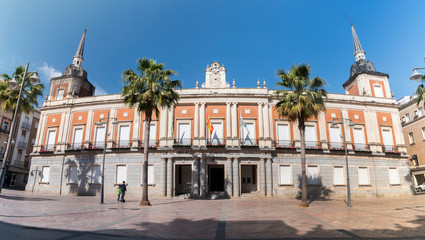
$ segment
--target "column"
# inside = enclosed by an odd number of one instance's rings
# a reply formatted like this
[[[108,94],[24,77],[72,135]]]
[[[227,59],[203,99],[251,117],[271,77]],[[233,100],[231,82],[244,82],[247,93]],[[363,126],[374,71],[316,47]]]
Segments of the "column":
[[[92,134],[93,122],[93,118],[94,112],[95,111],[91,110],[88,112],[88,116],[86,124],[86,133],[84,139],[84,148],[90,149],[90,139]]]
[[[192,196],[195,197],[199,197],[199,158],[197,157],[194,158],[192,173]]]
[[[264,126],[264,133],[265,143],[265,147],[271,147],[270,131],[270,127],[269,114],[269,107],[268,103],[265,103],[263,108]]]
[[[107,128],[108,132],[107,130],[106,134],[109,134],[107,138],[107,148],[109,149],[113,147],[114,137],[116,133],[115,132],[116,125],[115,127],[112,123],[114,118],[116,118],[117,114],[117,109],[115,108],[113,108],[109,110],[110,112],[110,116],[109,125]],[[105,119],[107,116],[107,114],[105,114]]]
[[[160,177],[161,177],[160,179],[162,191],[161,194],[163,197],[167,196],[167,158],[163,157],[165,158],[161,158],[161,169],[162,169]]]
[[[267,196],[271,196],[273,195],[272,186],[272,162],[271,158],[267,158],[266,167],[266,192]]]
[[[166,107],[161,107],[160,116],[160,137],[159,142],[160,140],[160,146],[163,147],[167,145],[167,141],[168,125],[167,123],[168,119],[168,108]]]
[[[64,138],[64,129],[66,128],[65,123],[66,119],[67,121],[68,115],[70,113],[66,112],[61,114],[61,118],[58,133],[56,134],[58,134],[55,151],[62,151],[64,150],[63,146],[64,148],[63,136]]]
[[[233,196],[238,197],[240,196],[240,191],[239,176],[239,160],[238,158],[234,158],[233,161]]]
[[[345,138],[347,142],[347,151],[350,151],[351,154],[354,154],[353,149],[353,147],[351,135],[351,129],[349,126],[349,120],[348,111],[344,109],[342,109],[341,112],[343,119],[344,117],[344,122],[342,127],[345,127]],[[341,130],[341,136],[342,134],[342,128]],[[341,142],[343,142],[342,140]]]
[[[232,131],[231,125],[232,121],[231,116],[231,103],[226,103],[226,146],[232,146],[231,135],[231,129]]]
[[[193,146],[199,146],[199,103],[195,103],[195,108],[194,125],[194,133]]]
[[[261,196],[265,196],[266,188],[265,168],[265,160],[266,159],[262,158],[260,160],[260,166],[259,170],[260,178],[260,194]]]
[[[364,112],[365,120],[365,125],[367,133],[368,141],[370,145],[370,150],[374,153],[378,152],[382,152],[383,150],[381,145],[382,145],[380,138],[380,130],[377,119],[376,112],[368,110]]]
[[[274,135],[273,133],[274,129],[273,122],[273,107],[270,103],[269,106],[269,127],[270,135],[271,145],[273,142]]]
[[[329,152],[328,147],[327,141],[327,137],[326,128],[328,128],[328,124],[326,122],[325,114],[324,112],[320,112],[318,116],[318,125],[320,136],[320,144],[324,152]]]
[[[201,157],[200,162],[200,177],[199,175],[200,181],[200,196],[201,198],[205,198],[206,196],[206,159],[203,157]]]
[[[199,145],[201,146],[205,146],[206,145],[205,132],[206,122],[205,107],[205,103],[201,103],[200,116],[200,141]]]
[[[259,146],[261,149],[264,145],[264,135],[263,122],[262,105],[261,103],[258,103],[258,126],[259,131],[258,135],[259,141]]]
[[[227,157],[226,168],[226,189],[228,196],[233,196],[232,187],[232,159],[231,157]]]
[[[167,177],[166,182],[167,188],[166,186],[167,196],[170,198],[174,197],[173,196],[172,187],[173,189],[173,161],[172,163],[173,159],[172,158],[168,158],[167,163],[167,167],[166,169],[167,173]]]
[[[134,108],[135,113],[134,116],[133,129],[133,134],[132,145],[131,149],[137,150],[138,148],[140,136],[140,129],[141,113],[137,112],[136,108],[135,110]]]
[[[170,126],[168,129],[167,144],[168,147],[172,147],[174,143],[174,134],[176,126],[172,125],[174,124],[174,106],[171,106],[168,110],[168,121],[166,125],[169,126]],[[171,127],[172,126],[174,126],[174,128]]]
[[[39,122],[37,132],[35,144],[33,152],[37,152],[40,151],[42,145],[43,137],[45,136],[44,129],[46,125],[45,120],[47,118],[45,114],[41,114]]]
[[[396,146],[397,151],[404,153],[406,152],[405,144],[401,127],[400,119],[398,114],[393,112],[392,114],[391,112],[392,123],[394,134],[396,142]]]
[[[237,108],[237,103],[232,103],[232,107],[231,112],[232,119],[231,123],[232,127],[232,134],[233,146],[239,146],[238,135],[238,129]]]

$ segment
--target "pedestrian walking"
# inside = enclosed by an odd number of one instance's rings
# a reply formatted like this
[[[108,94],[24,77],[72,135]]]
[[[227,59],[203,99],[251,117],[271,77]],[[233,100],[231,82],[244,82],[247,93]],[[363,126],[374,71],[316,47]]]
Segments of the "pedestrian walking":
[[[120,200],[120,198],[122,191],[121,190],[121,186],[118,186],[117,191],[118,199],[117,197],[117,202],[121,201]]]
[[[121,186],[120,185],[121,193],[121,201],[124,202],[125,202],[125,194],[127,190],[126,188],[126,184],[124,180]]]

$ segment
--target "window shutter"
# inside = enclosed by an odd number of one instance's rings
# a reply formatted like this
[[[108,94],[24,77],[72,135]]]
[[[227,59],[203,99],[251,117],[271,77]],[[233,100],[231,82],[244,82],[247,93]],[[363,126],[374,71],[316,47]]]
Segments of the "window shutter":
[[[290,145],[290,141],[289,126],[286,124],[279,124],[278,127],[278,145],[281,146],[288,146]]]
[[[154,170],[153,165],[149,165],[148,168],[148,184],[154,184]]]
[[[291,184],[291,170],[290,166],[280,166],[280,184]]]
[[[384,97],[383,92],[382,86],[380,85],[374,85],[374,89],[375,97]]]
[[[101,183],[101,166],[97,165],[94,165],[92,168],[92,177],[91,182],[94,183]]]
[[[305,135],[306,147],[315,147],[317,146],[317,142],[316,131],[315,126],[311,126],[305,126]]]
[[[178,128],[179,126],[178,132],[179,134],[178,138],[178,142],[179,144],[188,145],[190,144],[191,136],[190,128],[190,124],[188,123],[179,123]]]
[[[75,166],[71,166],[69,170],[69,183],[77,183],[77,167]]]
[[[83,135],[83,129],[75,129],[74,131],[73,148],[76,149],[81,149],[82,145]]]
[[[342,167],[334,167],[334,185],[343,185],[345,184],[344,177],[344,170],[343,172],[344,168]]]
[[[56,137],[56,130],[52,130],[50,131],[49,131],[48,135],[48,139],[47,143],[46,150],[51,151],[55,150],[54,149]]]
[[[130,145],[130,126],[128,125],[124,126],[120,126],[119,144],[119,147],[126,147]]]
[[[342,140],[340,136],[340,130],[339,126],[337,127],[330,127],[330,138],[331,146],[335,148],[342,148]]]
[[[391,185],[401,184],[400,183],[399,175],[397,169],[398,168],[389,168],[389,181]]]
[[[214,129],[211,135],[211,140],[212,144],[222,144],[223,142],[223,128],[221,123],[212,123]]]
[[[359,185],[369,185],[368,173],[368,169],[365,167],[360,167],[358,170],[358,177]]]
[[[100,148],[104,147],[104,145],[106,129],[105,127],[97,127],[96,130],[96,136],[95,143],[95,147]]]
[[[151,122],[150,128],[149,141],[149,146],[156,146],[156,140],[157,128],[156,124],[152,124]]]
[[[127,171],[126,166],[117,166],[117,168],[116,183],[122,184],[121,183],[123,182],[121,181],[126,181],[127,179]]]
[[[308,166],[307,171],[308,183],[311,184],[319,184],[318,171],[318,167],[316,166]]]
[[[42,169],[42,177],[41,182],[45,183],[49,182],[50,172],[50,167],[46,166],[45,165]]]

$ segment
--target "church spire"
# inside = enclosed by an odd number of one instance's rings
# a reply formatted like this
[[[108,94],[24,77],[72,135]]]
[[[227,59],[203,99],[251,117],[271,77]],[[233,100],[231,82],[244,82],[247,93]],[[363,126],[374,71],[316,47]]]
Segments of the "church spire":
[[[355,53],[354,54],[356,61],[359,61],[361,59],[365,59],[365,53],[362,48],[359,40],[353,25],[351,22],[351,26],[353,39]]]
[[[84,49],[85,39],[87,28],[84,31],[84,32],[79,45],[76,53],[73,60],[73,65],[79,67],[81,67],[82,63],[84,59],[83,57]]]

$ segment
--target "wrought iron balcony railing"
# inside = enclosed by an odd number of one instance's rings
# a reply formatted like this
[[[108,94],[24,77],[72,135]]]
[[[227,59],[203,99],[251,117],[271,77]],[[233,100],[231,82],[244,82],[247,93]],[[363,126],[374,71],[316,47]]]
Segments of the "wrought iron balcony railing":
[[[192,146],[192,139],[190,138],[177,138],[179,139],[174,139],[174,146]]]
[[[22,126],[20,126],[24,129],[29,130],[31,129],[31,125],[27,122],[22,122]]]
[[[225,139],[223,138],[213,138],[211,139],[207,139],[207,146],[224,146],[225,144]]]
[[[276,140],[275,143],[275,147],[278,148],[294,148],[295,146],[294,147],[294,142],[290,140]]]

